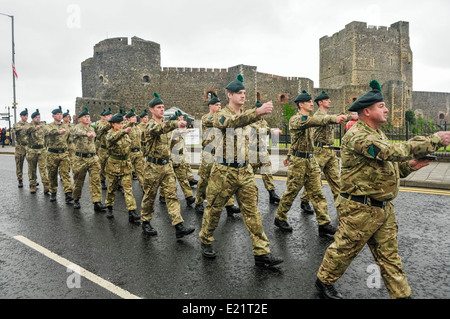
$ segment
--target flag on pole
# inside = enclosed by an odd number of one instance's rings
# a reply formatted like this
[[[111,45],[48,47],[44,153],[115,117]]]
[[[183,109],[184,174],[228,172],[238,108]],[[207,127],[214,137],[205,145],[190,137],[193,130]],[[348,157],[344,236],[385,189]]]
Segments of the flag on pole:
[[[18,77],[15,67],[14,63],[12,63],[12,67],[13,71],[15,77],[18,78]]]

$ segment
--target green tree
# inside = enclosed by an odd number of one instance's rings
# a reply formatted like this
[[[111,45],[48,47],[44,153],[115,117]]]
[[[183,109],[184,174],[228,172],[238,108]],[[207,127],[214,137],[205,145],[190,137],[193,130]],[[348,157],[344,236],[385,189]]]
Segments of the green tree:
[[[405,113],[405,120],[411,124],[411,125],[415,125],[416,124],[415,113],[411,110],[407,110]]]
[[[289,123],[290,118],[294,115],[296,111],[294,107],[287,103],[286,102],[283,112],[283,116],[287,123]]]

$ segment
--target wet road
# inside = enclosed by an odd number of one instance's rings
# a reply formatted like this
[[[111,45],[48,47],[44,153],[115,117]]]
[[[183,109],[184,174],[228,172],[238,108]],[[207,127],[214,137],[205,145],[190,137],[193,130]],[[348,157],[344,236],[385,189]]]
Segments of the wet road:
[[[271,243],[272,253],[283,258],[285,262],[273,269],[255,268],[249,236],[240,215],[230,218],[224,212],[215,235],[215,248],[218,253],[217,259],[209,260],[202,257],[198,235],[201,225],[201,217],[191,208],[187,208],[183,198],[180,202],[185,224],[195,226],[196,232],[177,241],[165,206],[157,202],[152,224],[159,234],[154,237],[147,237],[142,232],[141,226],[129,223],[122,194],[117,193],[114,219],[108,220],[103,213],[94,212],[86,180],[81,201],[81,209],[77,211],[65,203],[60,184],[57,202],[53,203],[43,194],[41,185],[36,194],[30,195],[26,173],[23,190],[16,187],[14,156],[0,156],[0,298],[103,299],[134,297],[149,299],[180,299],[184,300],[205,299],[319,299],[314,286],[315,276],[325,251],[331,240],[318,237],[316,217],[301,214],[299,208],[300,200],[299,195],[289,214],[289,221],[295,230],[291,233],[282,233],[273,224],[277,206],[270,204],[261,179],[257,179],[259,190],[259,204],[265,231]],[[450,297],[450,251],[449,247],[450,217],[450,192],[427,190],[416,191],[403,189],[394,203],[399,227],[399,250],[414,298],[434,299]],[[346,298],[365,299],[389,299],[382,280],[377,276],[375,264],[369,250],[366,246],[335,286]],[[276,178],[277,193],[281,196],[285,189],[285,178]],[[134,181],[134,191],[139,209],[142,196],[138,182]],[[67,263],[83,269],[85,275],[80,276],[67,267]],[[335,208],[329,204],[329,213],[333,223],[337,225]],[[327,201],[332,202],[332,195],[327,184],[323,188]],[[184,197],[178,187],[178,198]]]

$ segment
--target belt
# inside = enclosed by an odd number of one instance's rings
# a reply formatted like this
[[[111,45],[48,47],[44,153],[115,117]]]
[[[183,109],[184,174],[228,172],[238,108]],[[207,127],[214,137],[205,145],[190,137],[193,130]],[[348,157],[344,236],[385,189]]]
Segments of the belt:
[[[340,195],[345,198],[361,203],[366,205],[378,207],[382,208],[386,207],[386,206],[388,202],[386,201],[380,201],[373,199],[366,195],[362,195],[358,196],[354,195],[350,195],[345,193],[341,193]]]
[[[235,162],[231,163],[228,163],[224,160],[226,159],[221,159],[221,162],[219,162],[220,158],[217,158],[217,163],[222,165],[225,166],[235,168],[242,168],[247,166],[248,164],[248,162],[247,161],[240,163]]]
[[[313,153],[308,153],[293,151],[292,154],[293,155],[297,157],[304,158],[313,158]]]
[[[328,146],[330,147],[334,145],[330,144],[327,144],[319,142],[314,142],[314,146],[316,147],[320,147],[323,148],[324,146]]]
[[[75,155],[83,158],[90,158],[95,156],[97,154],[95,153],[84,153],[76,152]]]
[[[148,157],[147,160],[149,162],[154,163],[158,165],[164,165],[169,163],[169,159],[156,158]]]
[[[61,154],[66,152],[66,149],[58,149],[48,148],[48,152],[54,153]]]
[[[120,160],[126,160],[130,157],[129,156],[128,154],[124,156],[118,156],[109,154],[109,157],[113,158],[111,159]]]
[[[41,149],[45,147],[41,145],[40,145],[36,146],[30,146],[31,149]]]
[[[140,148],[131,148],[130,151],[133,152],[139,152],[140,150]]]

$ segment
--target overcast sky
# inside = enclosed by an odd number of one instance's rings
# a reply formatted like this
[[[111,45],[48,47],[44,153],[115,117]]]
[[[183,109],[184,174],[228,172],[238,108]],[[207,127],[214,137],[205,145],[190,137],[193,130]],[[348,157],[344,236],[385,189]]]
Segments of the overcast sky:
[[[307,77],[314,81],[315,87],[319,87],[319,39],[326,35],[330,36],[339,31],[352,21],[360,21],[377,26],[388,26],[398,21],[408,21],[410,25],[410,40],[413,53],[413,90],[418,91],[450,92],[450,18],[450,0],[407,1],[385,0],[370,1],[340,0],[155,0],[1,0],[0,13],[14,15],[15,29],[16,70],[19,77],[16,81],[16,91],[18,106],[17,116],[26,107],[31,111],[39,108],[43,120],[52,121],[50,111],[59,105],[73,113],[75,109],[75,99],[82,96],[81,83],[81,62],[93,55],[93,45],[107,38],[135,36],[159,43],[161,47],[161,62],[163,67],[193,67],[226,68],[240,64],[257,66],[258,71],[284,76]],[[0,113],[7,111],[6,106],[11,106],[13,101],[11,61],[11,19],[0,14]],[[8,122],[0,121],[0,126],[5,126]]]

